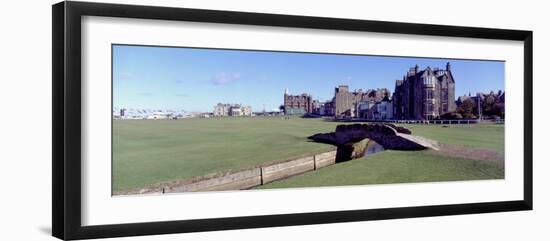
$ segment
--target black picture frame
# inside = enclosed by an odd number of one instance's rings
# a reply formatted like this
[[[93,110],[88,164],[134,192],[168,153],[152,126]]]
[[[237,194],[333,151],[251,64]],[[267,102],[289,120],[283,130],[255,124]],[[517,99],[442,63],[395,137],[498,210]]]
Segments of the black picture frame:
[[[286,15],[161,7],[81,2],[69,2],[59,2],[52,6],[53,24],[52,43],[53,115],[52,186],[52,235],[61,239],[81,239],[160,234],[283,226],[390,219],[511,211],[532,210],[533,199],[532,184],[532,137],[533,39],[533,31],[531,31],[419,24]],[[140,222],[125,224],[82,226],[81,221],[81,90],[81,20],[82,16],[94,16],[220,23],[336,30],[363,31],[369,32],[441,36],[524,41],[524,191],[523,199],[510,201],[408,207],[307,213],[173,221],[153,222]]]

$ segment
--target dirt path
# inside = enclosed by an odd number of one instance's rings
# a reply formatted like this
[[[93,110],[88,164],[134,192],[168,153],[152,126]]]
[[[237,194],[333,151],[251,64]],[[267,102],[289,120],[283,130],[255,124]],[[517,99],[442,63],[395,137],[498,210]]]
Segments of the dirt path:
[[[442,155],[455,157],[459,157],[477,160],[492,161],[504,163],[504,156],[503,154],[493,150],[483,149],[477,149],[470,147],[454,145],[444,144],[440,144],[440,150],[434,152]]]

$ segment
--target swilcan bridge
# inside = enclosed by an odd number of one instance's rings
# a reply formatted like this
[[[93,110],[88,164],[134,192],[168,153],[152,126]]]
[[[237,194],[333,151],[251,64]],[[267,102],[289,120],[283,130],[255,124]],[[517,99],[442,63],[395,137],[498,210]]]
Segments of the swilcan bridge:
[[[389,124],[353,124],[349,125],[341,125],[337,126],[335,132],[315,134],[307,138],[317,142],[338,146],[337,161],[344,161],[352,159],[351,155],[356,151],[354,145],[366,139],[372,140],[380,145],[385,149],[394,150],[419,150],[428,149],[439,150],[439,145],[436,141],[419,136],[412,135],[411,131],[405,128]]]

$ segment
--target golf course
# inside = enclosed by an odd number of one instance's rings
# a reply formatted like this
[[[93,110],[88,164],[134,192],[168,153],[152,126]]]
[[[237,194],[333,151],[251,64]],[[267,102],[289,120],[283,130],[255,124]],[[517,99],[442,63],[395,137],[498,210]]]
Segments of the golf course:
[[[116,194],[147,187],[159,183],[191,178],[214,173],[234,171],[283,160],[335,150],[335,146],[309,141],[307,137],[317,133],[330,132],[334,131],[336,126],[344,123],[320,119],[272,117],[220,117],[218,118],[192,118],[177,120],[113,120],[112,191]],[[256,188],[278,188],[417,182],[493,179],[504,178],[504,125],[489,124],[437,125],[411,124],[402,126],[411,130],[412,134],[436,140],[442,145],[442,150],[402,151],[387,150],[377,153],[264,185]]]

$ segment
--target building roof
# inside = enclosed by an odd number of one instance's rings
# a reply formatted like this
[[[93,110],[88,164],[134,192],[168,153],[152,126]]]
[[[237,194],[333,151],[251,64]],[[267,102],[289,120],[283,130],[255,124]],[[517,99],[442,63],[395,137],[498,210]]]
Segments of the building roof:
[[[414,67],[410,68],[406,75],[404,77],[404,82],[409,77],[417,76],[421,76],[431,74],[435,75],[438,80],[442,81],[446,78],[450,80],[450,81],[454,83],[454,78],[450,70],[451,69],[430,68],[432,67],[428,66],[423,70],[418,71],[418,64]],[[403,80],[396,80],[396,86],[399,86],[403,84]]]

